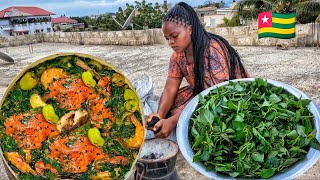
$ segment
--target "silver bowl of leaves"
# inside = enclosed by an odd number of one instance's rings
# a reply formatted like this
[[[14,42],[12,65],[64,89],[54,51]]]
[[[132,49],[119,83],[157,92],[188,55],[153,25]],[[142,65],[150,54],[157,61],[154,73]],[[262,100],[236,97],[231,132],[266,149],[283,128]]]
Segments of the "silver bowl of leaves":
[[[177,138],[179,147],[184,157],[192,167],[207,177],[217,179],[292,179],[302,174],[318,161],[320,154],[319,148],[320,130],[320,110],[316,103],[305,94],[299,90],[289,85],[277,81],[249,78],[220,83],[205,90],[191,100],[181,114],[177,127]]]

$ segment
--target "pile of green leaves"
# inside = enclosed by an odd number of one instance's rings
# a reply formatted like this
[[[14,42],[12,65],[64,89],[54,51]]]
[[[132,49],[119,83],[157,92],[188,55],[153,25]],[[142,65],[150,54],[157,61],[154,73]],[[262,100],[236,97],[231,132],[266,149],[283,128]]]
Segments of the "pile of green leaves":
[[[282,88],[273,86],[261,79],[257,79],[253,82],[240,82],[238,83],[230,82],[228,86],[219,87],[213,90],[204,97],[200,97],[200,101],[198,106],[191,119],[189,128],[190,136],[190,144],[195,153],[193,160],[195,162],[202,162],[206,167],[207,171],[214,170],[220,173],[229,175],[233,177],[254,178],[268,178],[279,172],[282,172],[299,160],[304,158],[310,147],[319,149],[319,143],[315,138],[316,131],[313,127],[313,117],[307,107],[311,100],[307,99],[298,99],[291,95]]]

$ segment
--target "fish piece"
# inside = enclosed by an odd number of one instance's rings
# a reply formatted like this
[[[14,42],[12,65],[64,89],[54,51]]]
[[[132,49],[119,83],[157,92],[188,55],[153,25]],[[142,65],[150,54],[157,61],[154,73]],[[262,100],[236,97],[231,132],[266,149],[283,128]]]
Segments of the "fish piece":
[[[49,86],[53,81],[58,79],[67,77],[68,75],[63,69],[59,68],[49,68],[51,69],[46,69],[42,74],[40,80],[45,89],[48,89]]]
[[[88,165],[92,163],[92,161],[110,157],[109,155],[104,153],[101,149],[91,144],[91,143],[87,137],[82,136],[80,137],[66,137],[57,139],[51,144],[49,146],[51,152],[49,155],[49,157],[58,161],[63,165],[63,171],[70,173],[82,173],[88,171]]]
[[[74,111],[70,111],[70,112],[66,114],[61,117],[57,124],[57,128],[59,132],[69,132],[86,123],[88,120],[89,119],[88,112],[84,110],[78,110]]]
[[[19,169],[21,172],[26,173],[30,173],[35,176],[37,175],[36,171],[31,168],[31,167],[18,152],[4,152],[5,157],[7,158],[9,162]]]
[[[45,95],[47,99],[51,99],[49,98],[56,99],[59,103],[61,108],[64,109],[69,110],[73,110],[80,109],[83,102],[84,103],[87,99],[88,98],[92,98],[96,96],[96,93],[95,93],[93,88],[86,86],[80,78],[76,79],[68,78],[64,78],[66,79],[61,79],[53,82],[49,87],[49,91],[50,91],[49,95]]]
[[[42,146],[42,142],[48,138],[49,137],[53,137],[59,134],[59,132],[54,125],[46,121],[42,115],[42,114],[23,113],[23,114],[14,115],[5,120],[5,123],[4,123],[7,135],[12,135],[13,137],[17,142],[19,147],[25,149],[37,149],[41,147]]]
[[[81,60],[79,60],[81,59],[77,57],[75,58],[76,60],[76,65],[83,69],[91,72],[95,78],[99,80],[100,79],[101,79],[100,75],[95,71],[92,69],[85,63]]]

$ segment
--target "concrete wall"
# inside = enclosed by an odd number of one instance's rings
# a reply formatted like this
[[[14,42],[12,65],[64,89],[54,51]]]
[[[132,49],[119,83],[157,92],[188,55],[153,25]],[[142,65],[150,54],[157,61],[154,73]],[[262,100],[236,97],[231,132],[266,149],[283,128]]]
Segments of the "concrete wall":
[[[231,43],[229,44],[240,46],[273,46],[279,43],[288,43],[289,46],[307,46],[312,45],[312,43],[316,41],[316,37],[312,37],[312,24],[298,24],[300,25],[296,25],[296,37],[291,39],[286,39],[266,38],[258,39],[257,36],[257,26],[248,26],[234,27],[212,28],[213,29],[208,28],[207,30],[212,33],[220,35],[225,38]],[[320,32],[318,32],[318,36],[320,36]]]
[[[161,44],[165,44],[166,42],[162,34],[161,29],[150,29],[146,30],[139,30],[113,31],[91,32],[56,32],[39,34],[1,38],[0,39],[0,47],[17,46],[27,44],[43,42],[66,43],[93,45],[140,45]],[[222,36],[228,40],[233,46],[273,46],[280,42],[281,43],[286,42],[290,46],[302,46],[311,45],[314,38],[311,37],[312,31],[312,27],[310,23],[305,25],[296,25],[296,38],[285,40],[270,38],[257,39],[257,27],[255,26],[229,27],[208,29],[208,31]]]

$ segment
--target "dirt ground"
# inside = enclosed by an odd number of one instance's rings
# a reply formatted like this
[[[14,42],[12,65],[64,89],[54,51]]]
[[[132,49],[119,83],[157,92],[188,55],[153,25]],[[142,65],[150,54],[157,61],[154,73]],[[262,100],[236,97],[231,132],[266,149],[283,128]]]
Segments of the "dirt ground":
[[[166,78],[168,66],[168,62],[172,51],[167,45],[138,46],[83,46],[67,44],[63,44],[41,43],[32,45],[34,53],[30,53],[29,46],[24,46],[5,48],[0,48],[0,51],[9,54],[15,61],[14,65],[0,60],[0,100],[10,82],[20,71],[31,63],[43,57],[57,53],[66,52],[74,52],[85,53],[99,57],[109,62],[121,70],[126,76],[132,82],[144,73],[149,75],[153,78],[155,94],[160,94],[164,86]],[[236,47],[247,69],[252,77],[258,77],[271,79],[280,81],[298,88],[320,104],[320,69],[320,48],[291,48],[288,50],[278,50],[274,47]],[[203,180],[208,179],[194,170],[184,159],[179,152],[176,168],[181,180]],[[320,160],[314,166],[297,179],[320,179]],[[0,164],[0,180],[8,180],[2,162]]]

